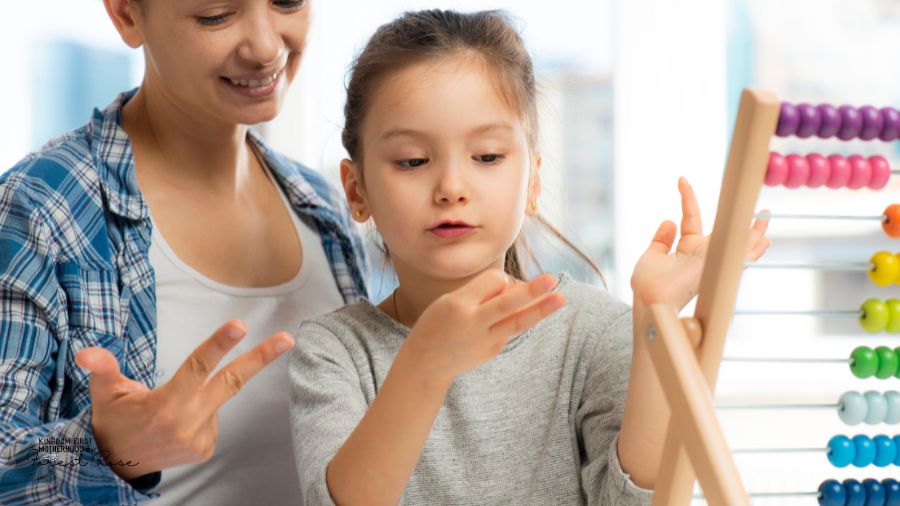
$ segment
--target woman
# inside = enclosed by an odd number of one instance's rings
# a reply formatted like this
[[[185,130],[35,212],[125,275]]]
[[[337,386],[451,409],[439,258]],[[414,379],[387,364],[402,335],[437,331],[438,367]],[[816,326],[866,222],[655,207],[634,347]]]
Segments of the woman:
[[[123,94],[80,129],[60,136],[0,177],[0,482],[0,503],[135,503],[159,493],[159,503],[264,504],[295,500],[299,489],[289,438],[287,377],[283,360],[268,365],[293,345],[292,336],[278,331],[295,328],[300,320],[365,296],[363,250],[335,193],[318,175],[272,151],[245,126],[274,118],[301,61],[311,9],[306,1],[238,0],[212,3],[195,0],[103,0],[110,17],[126,44],[144,49],[146,68],[141,88]],[[231,349],[243,353],[216,371],[220,361]],[[225,405],[240,390],[252,390]]]

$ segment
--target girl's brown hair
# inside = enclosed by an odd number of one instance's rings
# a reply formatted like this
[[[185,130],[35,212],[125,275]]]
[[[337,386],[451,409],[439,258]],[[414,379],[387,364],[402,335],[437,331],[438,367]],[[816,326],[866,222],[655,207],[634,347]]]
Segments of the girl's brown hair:
[[[536,82],[531,59],[520,36],[506,13],[499,11],[486,11],[463,13],[447,10],[424,10],[406,13],[397,19],[378,28],[354,63],[347,89],[347,101],[344,108],[345,118],[342,142],[351,159],[360,165],[363,158],[360,128],[368,108],[371,93],[386,77],[411,66],[434,60],[469,54],[480,57],[486,69],[490,69],[500,95],[524,122],[530,150],[535,153],[538,135]],[[537,264],[521,233],[505,254],[505,271],[518,279],[525,280],[523,261],[519,254],[520,248]],[[605,281],[602,272],[590,258],[573,244],[539,214],[535,217],[540,223],[584,260]]]

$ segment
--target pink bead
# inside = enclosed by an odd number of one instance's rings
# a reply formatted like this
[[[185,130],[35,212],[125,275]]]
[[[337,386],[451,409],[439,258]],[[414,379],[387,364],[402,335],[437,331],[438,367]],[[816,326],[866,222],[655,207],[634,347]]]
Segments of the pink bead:
[[[827,158],[831,167],[831,173],[829,179],[826,184],[826,186],[833,189],[837,189],[846,186],[850,179],[851,175],[851,168],[847,159],[839,155],[831,155]]]
[[[784,184],[785,187],[790,188],[797,188],[805,184],[809,180],[810,167],[805,157],[794,154],[790,154],[786,158],[789,168],[789,172]]]
[[[847,184],[847,187],[851,189],[859,189],[865,187],[870,181],[872,172],[871,167],[868,162],[864,157],[857,155],[853,155],[848,158],[851,170],[851,174],[850,179]]]
[[[872,174],[868,184],[869,189],[878,190],[884,188],[888,181],[891,175],[891,169],[888,162],[884,157],[875,155],[877,156],[870,156],[868,160],[872,170]]]
[[[789,167],[785,157],[774,151],[770,153],[766,176],[764,181],[767,186],[777,186],[783,183],[787,178],[789,171]]]
[[[818,188],[827,182],[830,176],[831,170],[830,164],[826,158],[818,154],[813,153],[806,156],[806,159],[809,165],[809,177],[807,180],[806,185],[811,188]]]

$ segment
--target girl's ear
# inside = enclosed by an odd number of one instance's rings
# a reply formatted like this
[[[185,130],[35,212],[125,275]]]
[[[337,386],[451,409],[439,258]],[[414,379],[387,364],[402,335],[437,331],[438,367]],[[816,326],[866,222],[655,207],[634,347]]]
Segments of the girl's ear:
[[[343,189],[354,220],[360,223],[365,222],[369,217],[368,207],[365,200],[364,191],[361,183],[360,170],[359,166],[350,160],[345,158],[340,162],[340,172]]]
[[[538,201],[541,191],[541,187],[540,170],[542,162],[542,157],[538,154],[535,158],[531,176],[530,178],[528,192],[528,201],[526,204],[526,215],[530,216],[534,216],[538,214]]]
[[[141,6],[136,4],[135,0],[103,0],[104,5],[110,18],[123,41],[129,46],[133,48],[138,48],[143,44],[144,40],[143,35],[136,22],[136,17],[140,15]]]

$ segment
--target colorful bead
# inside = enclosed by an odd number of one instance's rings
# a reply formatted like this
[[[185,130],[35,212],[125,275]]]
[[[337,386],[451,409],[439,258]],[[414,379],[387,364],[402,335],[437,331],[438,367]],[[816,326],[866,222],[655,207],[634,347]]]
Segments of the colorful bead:
[[[862,313],[858,319],[862,328],[871,333],[875,333],[880,332],[886,328],[889,320],[890,315],[886,304],[881,300],[874,298],[870,298],[863,302],[859,309]]]
[[[877,155],[869,157],[868,161],[872,171],[868,186],[871,190],[879,190],[885,187],[891,175],[891,169],[889,163],[884,157]]]
[[[778,153],[773,151],[770,154],[767,170],[764,182],[767,186],[777,186],[781,184],[787,179],[789,172],[789,167],[786,158]]]
[[[803,185],[808,181],[810,169],[809,164],[806,158],[802,156],[794,154],[791,154],[786,157],[789,169],[788,174],[784,182],[784,186],[788,188],[797,188]]]
[[[885,506],[900,506],[900,482],[892,478],[887,478],[882,480],[882,486],[884,487],[886,494]]]
[[[827,159],[821,155],[813,153],[806,156],[807,161],[809,165],[809,175],[806,184],[809,188],[818,188],[827,182],[830,177],[831,169],[830,165]]]
[[[861,379],[865,379],[874,376],[878,369],[878,358],[872,349],[866,346],[860,346],[851,351],[850,362],[850,368],[853,375]]]
[[[881,483],[874,479],[870,478],[863,480],[862,483],[866,491],[866,498],[867,496],[866,506],[884,506],[886,498],[885,490]]]
[[[873,461],[873,464],[878,467],[885,467],[892,464],[896,458],[898,449],[893,440],[889,437],[885,435],[877,435],[872,440],[876,451],[876,455]]]
[[[839,403],[838,414],[843,423],[850,425],[857,425],[861,423],[865,420],[867,412],[867,403],[865,397],[860,393],[853,391],[848,391],[841,396]]]
[[[866,492],[864,486],[857,480],[851,478],[843,480],[843,484],[847,497],[846,502],[844,506],[865,506],[866,502]]]
[[[879,286],[888,286],[896,282],[900,276],[900,258],[890,252],[880,251],[874,254],[870,259],[872,267],[868,272],[868,276],[873,283]]]
[[[876,448],[872,440],[868,436],[862,435],[857,435],[852,438],[854,446],[854,456],[852,464],[856,467],[865,467],[872,464],[876,457]]]
[[[832,137],[839,131],[841,124],[841,118],[840,114],[836,108],[829,104],[820,104],[817,108],[820,118],[820,127],[817,136],[824,139]]]
[[[796,130],[795,135],[800,138],[807,138],[818,133],[821,123],[820,115],[817,108],[807,103],[796,105],[797,112],[800,118],[799,125]]]
[[[858,109],[863,121],[863,125],[859,135],[860,140],[871,140],[879,136],[883,129],[883,118],[878,109],[869,105],[864,105]]]
[[[886,300],[885,303],[887,305],[889,313],[889,321],[885,331],[892,333],[900,333],[900,300],[892,298]]]
[[[868,391],[863,394],[867,404],[867,411],[864,421],[866,424],[873,425],[883,423],[887,415],[887,401],[881,393],[876,391]]]
[[[841,118],[841,126],[837,133],[838,138],[845,141],[856,138],[859,135],[863,125],[863,119],[856,108],[848,105],[844,105],[837,108]]]
[[[854,461],[855,453],[855,445],[850,438],[844,435],[836,435],[829,440],[828,445],[827,456],[830,463],[836,467],[842,468],[847,466]]]
[[[819,506],[844,506],[847,499],[847,495],[844,486],[836,480],[830,479],[821,483],[818,489],[819,494],[818,499]]]
[[[885,107],[880,110],[883,121],[883,128],[879,138],[883,141],[889,142],[897,139],[900,135],[900,113],[896,110],[890,107]]]
[[[885,423],[890,424],[896,424],[900,423],[900,392],[893,391],[889,391],[884,393],[884,396],[888,406],[888,410],[885,419]]]
[[[884,230],[888,236],[896,238],[896,237],[900,237],[900,204],[891,204],[884,210],[884,220],[882,224]]]
[[[872,170],[866,158],[858,155],[851,155],[848,159],[851,169],[851,175],[846,187],[850,189],[859,189],[865,187],[869,182],[871,178]]]
[[[891,439],[893,439],[896,446],[900,449],[900,435],[896,435]],[[896,466],[900,466],[900,451],[898,451],[898,455],[894,462],[895,467]]]
[[[778,123],[776,130],[776,135],[780,137],[787,137],[795,134],[800,122],[800,116],[795,105],[785,102],[784,101],[781,105]]]
[[[851,175],[851,168],[849,163],[845,157],[838,155],[831,155],[827,158],[831,168],[831,172],[828,180],[825,185],[829,188],[836,189],[844,187],[850,179]]]
[[[880,379],[886,379],[895,375],[900,365],[900,358],[893,349],[885,346],[879,346],[874,350],[876,355],[878,358],[878,368],[875,376]],[[895,299],[891,299],[898,303],[900,302]]]

